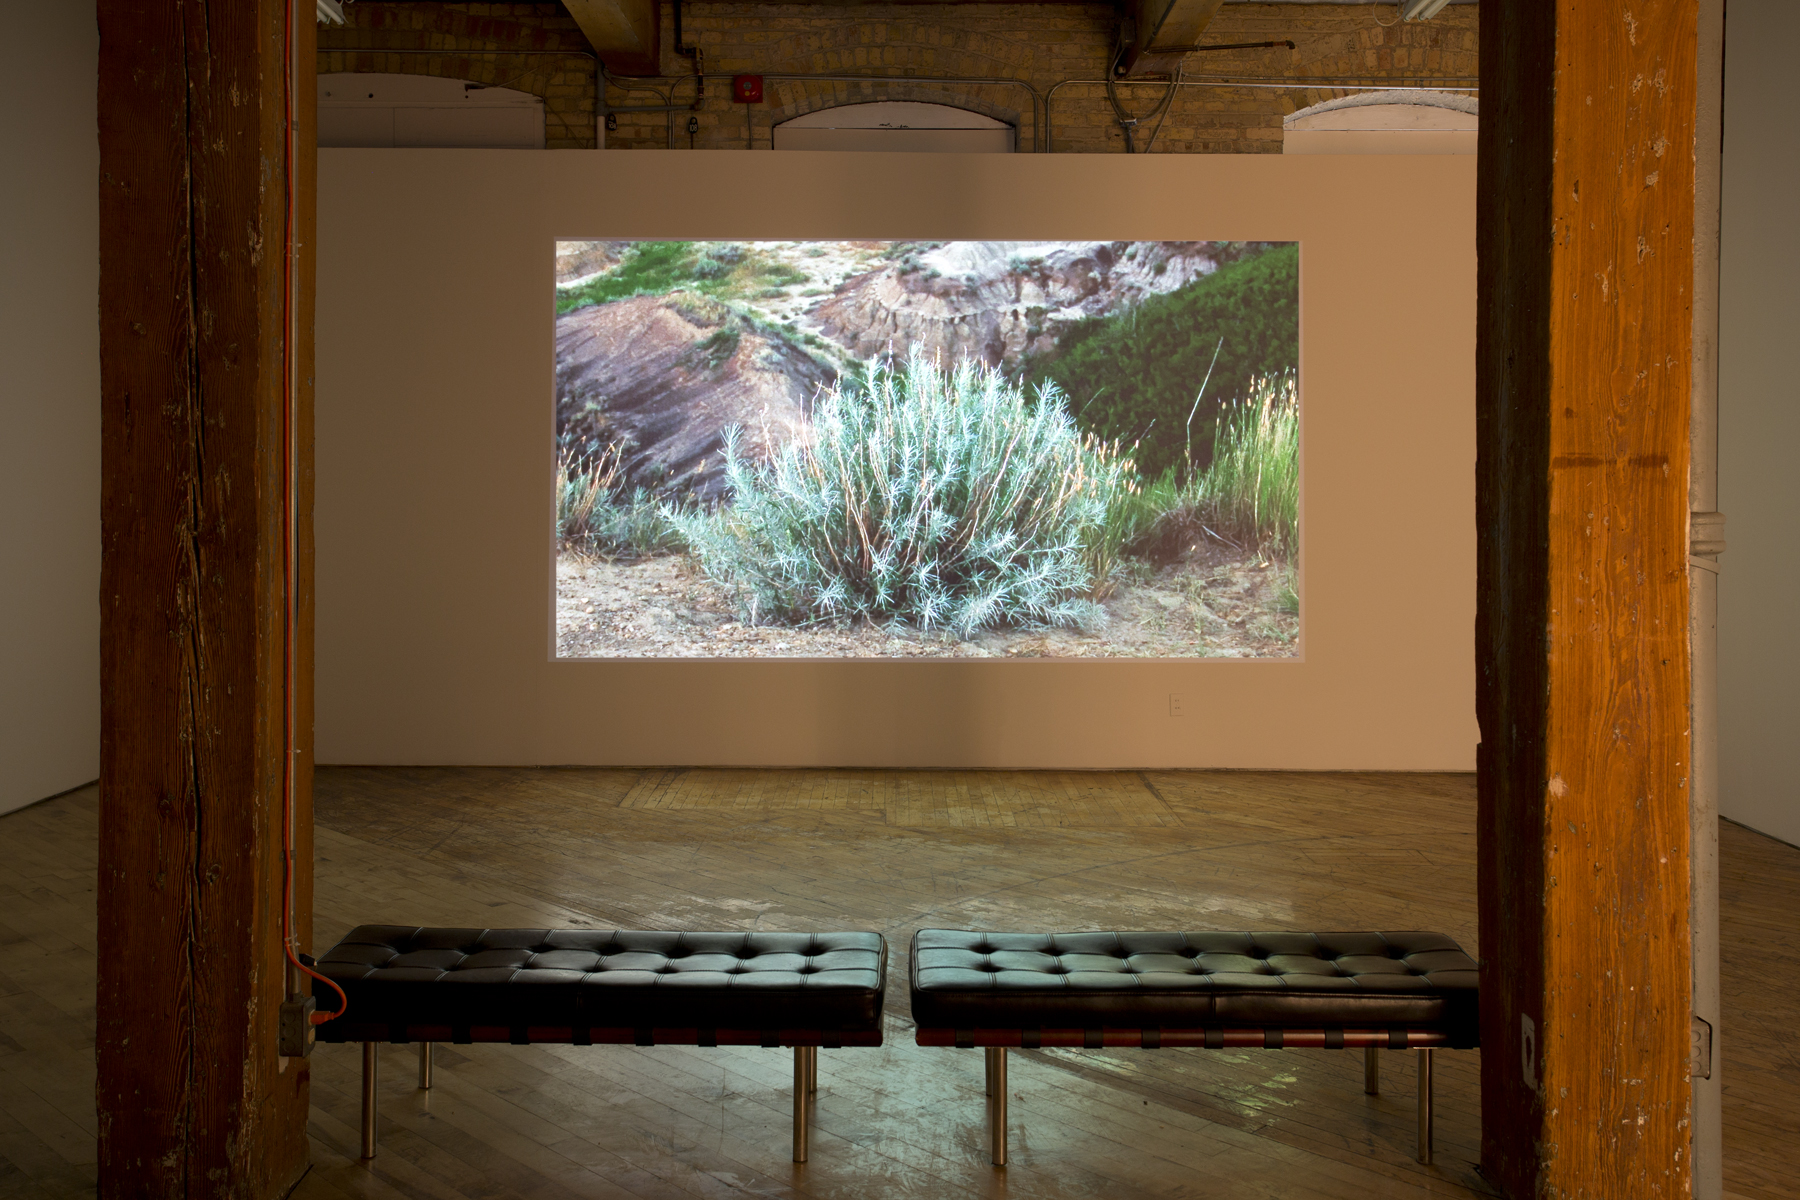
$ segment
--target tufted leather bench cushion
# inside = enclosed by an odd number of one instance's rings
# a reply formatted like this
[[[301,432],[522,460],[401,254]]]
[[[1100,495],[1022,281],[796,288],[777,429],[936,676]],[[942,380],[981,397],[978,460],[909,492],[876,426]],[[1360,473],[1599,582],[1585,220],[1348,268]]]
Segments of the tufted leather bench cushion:
[[[770,1031],[765,1044],[775,1044],[774,1031],[812,1030],[827,1034],[873,1032],[878,1045],[886,967],[886,944],[879,934],[860,932],[815,933],[436,928],[364,924],[319,958],[316,969],[343,987],[350,1001],[346,1019],[319,1026],[321,1040],[492,1040],[499,1029],[512,1041],[589,1040],[600,1030],[640,1030],[686,1028],[704,1033],[721,1029]],[[321,1008],[336,1008],[336,994],[315,983],[315,994]]]
[[[1477,1045],[1478,966],[1450,937],[1430,932],[1133,932],[1019,933],[921,929],[912,941],[911,995],[913,1018],[921,1029],[1158,1027],[1180,1029],[1212,1026],[1409,1028],[1442,1031],[1451,1046]]]

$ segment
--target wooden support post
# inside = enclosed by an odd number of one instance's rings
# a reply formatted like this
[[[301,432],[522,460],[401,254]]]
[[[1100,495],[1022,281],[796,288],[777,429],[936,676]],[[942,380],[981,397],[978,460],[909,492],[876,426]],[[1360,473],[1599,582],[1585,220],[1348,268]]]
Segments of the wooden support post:
[[[278,1010],[290,985],[280,943],[287,636],[284,578],[284,250],[288,237],[284,2],[271,0],[213,4],[99,0],[100,316],[103,437],[102,720],[97,1036],[100,1196],[284,1196],[307,1166],[308,1061],[278,1056]],[[298,271],[296,325],[299,527],[295,932],[305,945],[311,908],[310,461],[313,6],[296,0],[293,38]]]
[[[1483,1172],[1511,1197],[1682,1197],[1690,1185],[1689,990],[1689,823],[1688,490],[1697,0],[1483,5],[1478,235],[1478,712],[1480,723],[1479,889],[1483,960]]]

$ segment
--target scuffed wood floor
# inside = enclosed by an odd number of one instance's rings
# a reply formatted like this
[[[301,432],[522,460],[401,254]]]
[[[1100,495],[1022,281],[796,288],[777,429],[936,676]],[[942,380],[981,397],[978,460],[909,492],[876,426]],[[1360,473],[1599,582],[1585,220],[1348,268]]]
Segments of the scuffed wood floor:
[[[1478,1053],[1438,1054],[1436,1165],[1414,1163],[1411,1056],[1384,1054],[1383,1095],[1364,1097],[1357,1054],[1319,1051],[1024,1052],[1011,1056],[1011,1166],[998,1172],[986,1163],[979,1055],[913,1047],[906,1015],[906,940],[918,926],[1050,928],[1436,928],[1476,950],[1471,776],[1214,773],[1024,773],[333,768],[318,775],[316,946],[367,920],[467,925],[880,929],[891,941],[888,1046],[823,1052],[811,1163],[789,1163],[791,1052],[670,1047],[438,1047],[434,1089],[417,1092],[413,1048],[383,1048],[381,1155],[357,1162],[358,1050],[321,1045],[313,1057],[312,1171],[295,1196],[494,1200],[770,1195],[804,1197],[1449,1197],[1490,1195],[1478,1175]],[[95,798],[90,788],[0,819],[0,1197],[93,1195],[93,989]],[[1726,967],[1727,1189],[1748,1198],[1791,1196],[1800,1166],[1800,1082],[1787,1036],[1800,1012],[1800,851],[1729,825],[1722,830]],[[1732,965],[1755,971],[1755,986],[1730,987]]]

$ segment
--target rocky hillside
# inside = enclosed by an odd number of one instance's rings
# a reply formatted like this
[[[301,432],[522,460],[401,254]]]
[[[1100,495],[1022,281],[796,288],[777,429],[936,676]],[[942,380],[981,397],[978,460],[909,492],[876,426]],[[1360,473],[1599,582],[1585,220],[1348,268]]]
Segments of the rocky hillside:
[[[1146,297],[1171,292],[1216,269],[1226,248],[1215,242],[1130,243],[1124,242],[952,242],[927,246],[844,283],[806,314],[802,322],[861,358],[916,349],[947,362],[970,356],[990,366],[1015,364],[1025,354],[1049,351],[1067,325],[1085,317],[1117,312]]]
[[[833,381],[833,369],[774,327],[748,318],[719,301],[683,291],[663,296],[641,296],[576,310],[556,319],[557,443],[580,456],[596,457],[610,445],[621,444],[625,482],[667,496],[692,496],[706,503],[719,499],[723,489],[723,430],[734,425],[743,430],[743,449],[756,458],[795,438],[808,436],[810,407],[817,390]]]
[[[744,430],[744,448],[756,458],[808,431],[811,400],[850,360],[921,351],[948,364],[966,356],[988,365],[1016,366],[1023,357],[1052,350],[1069,326],[1085,317],[1119,313],[1147,297],[1170,293],[1217,269],[1238,248],[1221,243],[1021,242],[877,243],[873,242],[653,243],[559,242],[557,269],[559,303],[581,304],[556,319],[557,428],[560,445],[590,459],[619,444],[627,486],[711,502],[721,498],[723,430],[734,425]]]
[[[555,266],[557,287],[564,287],[591,278],[616,266],[622,256],[622,244],[617,242],[589,240],[585,241],[563,241],[557,243]]]

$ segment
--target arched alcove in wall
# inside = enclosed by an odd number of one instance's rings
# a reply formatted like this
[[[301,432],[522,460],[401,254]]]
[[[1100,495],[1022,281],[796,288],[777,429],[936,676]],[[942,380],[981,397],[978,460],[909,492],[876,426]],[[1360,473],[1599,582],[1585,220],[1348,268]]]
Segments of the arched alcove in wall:
[[[907,101],[882,101],[839,105],[816,110],[774,125],[772,132],[772,148],[779,150],[925,151],[936,152],[1011,152],[1016,148],[1017,130],[1004,121],[970,110],[942,104]]]
[[[1474,96],[1457,92],[1417,90],[1389,90],[1356,94],[1323,101],[1289,115],[1283,122],[1283,152],[1291,154],[1475,154],[1478,123],[1478,101]]]
[[[340,73],[319,75],[319,145],[323,147],[442,147],[543,149],[545,145],[544,101],[533,94],[461,80],[413,74]]]

